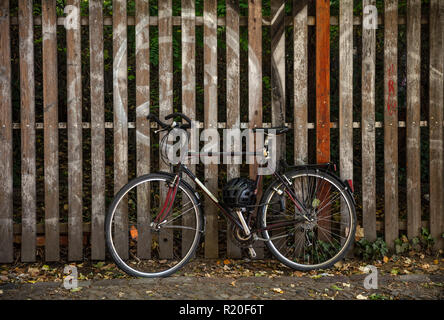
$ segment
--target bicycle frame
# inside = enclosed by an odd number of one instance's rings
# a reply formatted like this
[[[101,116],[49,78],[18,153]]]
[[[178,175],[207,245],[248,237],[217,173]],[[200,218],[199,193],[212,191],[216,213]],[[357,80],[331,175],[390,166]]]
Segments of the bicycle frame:
[[[154,222],[159,223],[169,214],[175,199],[176,191],[182,177],[183,172],[199,186],[202,191],[206,194],[219,209],[225,217],[240,228],[243,229],[241,221],[233,214],[231,209],[229,208],[214,195],[197,177],[187,166],[179,162],[176,166],[175,174],[173,182],[169,185],[169,189],[163,206],[159,214],[155,217]],[[293,185],[284,174],[281,174],[278,169],[272,174],[284,185],[285,191],[292,201],[298,208],[300,216],[308,220],[306,213],[308,212],[303,203],[299,200],[291,186]],[[266,230],[270,230],[277,227],[280,228],[287,225],[291,225],[300,220],[295,219],[288,221],[282,222],[271,225],[264,228],[253,228],[252,233],[260,232]],[[255,193],[260,186],[262,179],[262,175],[257,175],[255,180],[256,186]],[[258,199],[255,205],[256,209],[262,205],[257,203],[261,199]]]

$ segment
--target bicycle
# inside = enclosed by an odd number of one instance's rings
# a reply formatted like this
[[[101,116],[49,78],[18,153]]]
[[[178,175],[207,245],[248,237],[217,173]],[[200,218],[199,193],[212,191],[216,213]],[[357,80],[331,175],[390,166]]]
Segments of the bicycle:
[[[351,181],[343,181],[332,172],[333,164],[289,166],[282,159],[277,169],[273,174],[274,178],[258,202],[256,196],[263,175],[258,175],[255,180],[244,178],[231,179],[222,189],[222,201],[208,190],[186,165],[180,162],[174,166],[173,172],[160,172],[143,175],[130,181],[117,193],[108,210],[105,223],[106,242],[110,253],[117,266],[128,274],[139,277],[165,277],[171,275],[187,263],[195,254],[201,235],[205,233],[205,218],[202,208],[202,201],[198,193],[184,178],[183,173],[201,189],[231,223],[230,236],[237,245],[246,249],[253,258],[256,254],[252,244],[256,241],[263,241],[274,256],[286,266],[303,271],[328,268],[344,257],[354,238],[356,226],[356,214]],[[155,132],[166,132],[159,143],[162,159],[167,158],[166,137],[175,128],[186,130],[191,128],[191,121],[185,114],[173,113],[164,119],[180,118],[181,122],[165,123],[151,113],[146,119],[157,122],[160,129]],[[288,127],[270,128],[254,128],[253,132],[262,131],[266,137],[262,152],[264,156],[269,155],[268,136],[281,135],[289,131]]]

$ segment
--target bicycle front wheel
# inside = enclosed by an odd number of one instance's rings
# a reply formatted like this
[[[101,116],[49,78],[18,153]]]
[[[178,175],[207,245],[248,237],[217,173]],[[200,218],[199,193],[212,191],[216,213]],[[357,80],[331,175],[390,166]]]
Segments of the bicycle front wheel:
[[[174,200],[165,207],[165,200],[174,180],[174,176],[166,173],[153,173],[133,179],[118,192],[108,210],[105,223],[106,241],[108,249],[114,261],[122,270],[131,275],[139,277],[167,277],[179,269],[192,258],[200,239],[200,235],[203,229],[203,220],[200,204],[192,188],[187,184],[181,181],[177,188]]]
[[[266,245],[275,257],[284,264],[292,268],[303,271],[328,268],[344,257],[354,238],[356,223],[356,216],[354,203],[350,194],[337,177],[319,170],[307,169],[294,171],[284,174],[291,182],[295,197],[306,207],[304,211],[299,205],[293,201],[292,197],[280,181],[275,181],[265,192],[261,202],[263,206],[259,209],[259,226],[266,241]]]

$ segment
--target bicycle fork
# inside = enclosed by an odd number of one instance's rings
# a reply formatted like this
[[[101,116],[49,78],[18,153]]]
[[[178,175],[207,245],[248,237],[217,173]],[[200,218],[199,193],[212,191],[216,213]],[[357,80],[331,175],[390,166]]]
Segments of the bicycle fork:
[[[177,193],[177,189],[180,182],[180,178],[177,174],[174,179],[169,185],[168,191],[166,196],[165,201],[161,210],[155,218],[153,222],[151,223],[151,227],[158,229],[162,224],[166,222],[165,218],[167,217],[171,210]]]

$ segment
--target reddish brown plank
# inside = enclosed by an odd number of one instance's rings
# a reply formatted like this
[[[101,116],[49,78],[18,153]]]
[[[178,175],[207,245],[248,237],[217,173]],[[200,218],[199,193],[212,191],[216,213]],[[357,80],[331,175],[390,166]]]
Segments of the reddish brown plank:
[[[385,3],[385,13],[384,17],[385,21],[384,36],[384,66],[385,70],[384,83],[384,94],[385,98],[384,113],[384,165],[385,177],[384,181],[385,185],[385,240],[390,248],[394,248],[394,240],[398,238],[398,135],[397,84],[397,51],[398,25],[397,21],[398,13],[398,0],[387,0]]]
[[[406,115],[407,165],[407,205],[408,227],[407,235],[409,239],[419,236],[421,228],[421,181],[420,148],[420,118],[421,106],[420,101],[421,45],[421,0],[409,0],[407,4],[407,111]]]
[[[43,93],[44,115],[44,164],[45,186],[45,261],[58,261],[60,257],[59,240],[59,177],[58,173],[59,169],[58,160],[58,96],[57,51],[56,0],[42,0],[42,23],[43,45]]]
[[[23,262],[28,262],[35,261],[36,247],[36,179],[35,156],[35,103],[34,72],[33,22],[32,15],[33,9],[31,0],[19,0],[19,21],[20,65],[21,127],[21,145],[22,157],[21,161],[22,213],[22,237],[21,258]]]
[[[239,0],[228,0],[226,4],[226,36],[227,52],[226,51],[227,74],[227,128],[232,129],[240,129],[240,90],[239,86],[240,82],[240,67],[239,24]],[[241,258],[241,249],[234,243],[230,237],[227,237],[227,256],[233,258]],[[240,172],[239,165],[233,164],[227,164],[227,181],[240,176]],[[227,233],[231,232],[231,224],[228,220],[227,227]],[[234,147],[233,150],[230,149],[226,151],[234,151]],[[235,147],[231,143],[230,146]]]
[[[204,11],[203,15],[204,23],[204,128],[208,130],[217,130],[217,0],[208,0],[204,2]],[[205,258],[217,258],[219,249],[218,246],[218,225],[217,208],[207,196],[205,200],[206,225],[205,242]],[[205,165],[204,171],[205,177],[205,185],[214,195],[218,195],[218,166],[214,163]],[[207,157],[207,161],[212,161],[211,157]]]
[[[316,0],[316,7],[316,80],[316,147],[317,163],[324,163],[330,161],[330,27],[329,23],[330,15],[330,2],[326,0]]]
[[[90,0],[89,5],[89,28],[90,50],[90,63],[91,127],[91,190],[92,196],[91,213],[92,217],[91,222],[91,259],[96,260],[105,260],[105,236],[104,231],[105,209],[105,143],[104,110],[104,67],[103,44],[103,9],[101,0]]]
[[[0,187],[0,263],[9,263],[13,261],[13,174],[12,131],[12,112],[11,89],[11,65],[10,30],[9,1],[2,1],[0,4],[0,181],[2,181]]]
[[[430,231],[432,236],[436,241],[435,246],[437,249],[443,247],[443,240],[441,236],[444,231],[444,220],[443,216],[444,208],[444,180],[443,173],[444,169],[443,136],[443,107],[444,103],[443,98],[443,77],[444,51],[442,35],[444,31],[443,21],[444,17],[444,3],[439,0],[431,0],[430,5],[430,56],[429,103],[429,125],[430,159]]]
[[[330,161],[330,26],[329,22],[330,18],[330,1],[324,0],[317,0],[316,3],[316,90],[316,158],[318,163],[325,163]],[[321,190],[325,191],[318,194],[322,202],[328,196],[329,188],[321,186]],[[330,230],[330,219],[322,219],[322,223],[318,224],[325,230]],[[328,217],[329,213],[329,208],[325,208],[320,215],[322,217]],[[328,234],[320,232],[319,237],[325,241]]]
[[[363,221],[364,235],[367,240],[372,241],[376,240],[376,182],[375,143],[375,70],[376,48],[376,30],[363,28],[362,33],[362,113],[362,130],[361,134],[362,138],[362,183]],[[363,0],[363,7],[370,5],[375,5],[375,0]]]

